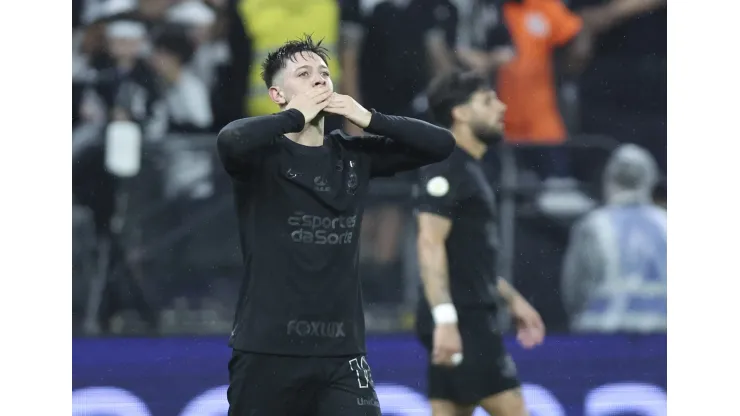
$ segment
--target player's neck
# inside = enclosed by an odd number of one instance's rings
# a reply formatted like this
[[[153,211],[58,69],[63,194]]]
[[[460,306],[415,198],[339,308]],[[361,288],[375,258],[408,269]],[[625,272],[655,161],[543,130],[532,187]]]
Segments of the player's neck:
[[[477,139],[470,130],[468,127],[457,127],[453,126],[451,130],[456,141],[457,146],[459,147],[476,159],[481,159],[484,155],[487,149],[487,146]]]
[[[294,142],[305,146],[318,147],[323,145],[324,139],[324,121],[322,116],[305,125],[303,131],[296,133],[289,133],[284,136]]]

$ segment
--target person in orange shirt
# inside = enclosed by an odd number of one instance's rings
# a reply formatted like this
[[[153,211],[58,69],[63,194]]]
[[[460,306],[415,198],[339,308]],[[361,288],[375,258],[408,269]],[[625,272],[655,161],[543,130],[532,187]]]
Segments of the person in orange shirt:
[[[503,19],[510,33],[516,52],[514,58],[500,68],[497,83],[499,95],[508,108],[505,119],[506,138],[511,142],[523,142],[549,144],[560,144],[567,138],[567,132],[558,108],[553,65],[554,52],[567,46],[565,70],[571,74],[579,72],[590,56],[594,36],[631,17],[665,5],[665,0],[610,0],[594,6],[587,7],[578,14],[570,11],[561,0],[507,0],[503,7]]]
[[[505,137],[511,142],[522,142],[556,144],[563,142],[567,136],[566,130],[558,108],[553,67],[553,53],[556,49],[567,45],[572,42],[577,52],[583,51],[580,42],[573,42],[582,34],[581,39],[585,38],[582,19],[571,11],[559,0],[509,0],[503,7],[504,20],[509,30],[516,51],[514,59],[500,68],[497,83],[499,95],[508,108],[505,118]]]

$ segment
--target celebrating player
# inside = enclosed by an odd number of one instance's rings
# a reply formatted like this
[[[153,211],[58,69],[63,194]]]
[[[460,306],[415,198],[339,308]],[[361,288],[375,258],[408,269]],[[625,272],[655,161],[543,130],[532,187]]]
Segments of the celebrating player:
[[[224,168],[232,176],[245,271],[230,341],[233,353],[229,366],[230,383],[228,393],[229,416],[353,416],[381,414],[366,356],[364,316],[358,273],[358,235],[370,178],[390,175],[444,160],[454,149],[454,140],[448,130],[414,119],[385,115],[367,110],[350,97],[335,93],[327,64],[327,50],[307,36],[301,40],[289,42],[267,56],[262,73],[271,99],[283,110],[275,114],[237,120],[227,125],[218,135],[218,149]],[[338,131],[324,134],[324,116],[328,113],[340,115],[374,136],[350,137]]]

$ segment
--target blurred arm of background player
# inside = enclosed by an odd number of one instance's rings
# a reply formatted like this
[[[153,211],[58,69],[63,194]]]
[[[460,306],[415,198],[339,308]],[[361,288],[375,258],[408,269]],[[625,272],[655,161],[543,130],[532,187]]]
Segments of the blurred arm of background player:
[[[576,36],[564,44],[564,48],[567,73],[576,74],[582,70],[591,58],[594,43],[597,36],[608,31],[615,26],[633,17],[656,10],[666,5],[666,0],[610,0],[601,5],[585,7],[576,14],[582,20],[582,27]],[[562,8],[553,7],[556,15],[570,13],[563,4]],[[568,21],[564,17],[561,21]],[[567,22],[566,27],[563,31],[567,31]],[[562,12],[557,10],[561,8]]]
[[[579,11],[585,26],[595,34],[599,34],[605,32],[624,21],[636,16],[653,11],[666,6],[666,0],[611,0],[602,5],[587,7]]]
[[[449,288],[448,264],[445,243],[452,226],[452,221],[442,216],[430,213],[422,212],[417,215],[419,232],[417,240],[417,248],[421,274],[425,295],[431,308],[446,304],[453,304]],[[504,300],[517,325],[518,331],[517,337],[521,345],[527,348],[531,348],[542,343],[545,333],[545,328],[540,316],[532,306],[523,298],[519,292],[503,279],[499,278],[497,284],[498,293]],[[433,341],[433,362],[437,364],[450,364],[452,355],[462,351],[462,343],[457,323],[446,323],[435,326]]]
[[[362,17],[358,0],[351,0],[341,2],[340,43],[340,63],[342,70],[339,88],[341,93],[354,98],[357,102],[362,103],[362,98],[360,90],[360,57],[361,49],[365,34],[365,29],[362,23]],[[345,120],[343,128],[349,135],[361,135],[363,131],[361,128]]]
[[[458,38],[457,57],[463,65],[476,72],[487,75],[495,73],[499,68],[515,58],[515,50],[509,30],[504,20],[504,16],[501,3],[495,2],[472,2],[467,8],[458,10],[461,15],[458,33],[463,36]],[[476,41],[471,39],[477,27],[484,27],[484,38]]]
[[[427,14],[423,15],[426,21],[424,25],[424,45],[429,62],[430,77],[434,78],[453,71],[457,69],[459,65],[456,60],[455,54],[450,45],[456,45],[457,28],[459,20],[458,13],[458,9],[450,2],[446,0],[436,0],[434,4],[429,6]]]

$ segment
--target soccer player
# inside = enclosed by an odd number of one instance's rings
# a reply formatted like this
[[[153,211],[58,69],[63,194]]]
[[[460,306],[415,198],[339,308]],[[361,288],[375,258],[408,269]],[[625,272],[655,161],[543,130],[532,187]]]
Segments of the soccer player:
[[[236,120],[226,126],[218,135],[218,149],[223,165],[232,178],[245,270],[230,341],[233,352],[229,365],[229,416],[353,416],[381,414],[366,356],[364,315],[358,273],[358,235],[370,179],[444,160],[454,150],[454,140],[449,131],[425,122],[368,111],[350,97],[335,93],[327,64],[327,50],[307,36],[301,40],[289,42],[267,56],[262,69],[271,100],[283,110],[276,114]],[[325,114],[338,114],[374,136],[350,137],[337,130],[325,135],[323,121]]]
[[[497,308],[501,302],[508,308],[518,324],[518,340],[526,348],[534,347],[544,340],[544,326],[538,313],[509,283],[495,275],[497,238],[496,213],[493,189],[484,176],[480,161],[489,146],[500,139],[505,106],[483,78],[472,73],[456,72],[434,81],[427,92],[431,116],[442,126],[450,128],[458,145],[447,160],[422,168],[415,202],[418,225],[417,245],[424,294],[417,310],[417,334],[430,353],[430,365],[428,371],[428,392],[434,416],[471,415],[478,405],[495,416],[526,416],[527,412],[521,393],[515,366],[504,347],[501,334],[497,327]]]

